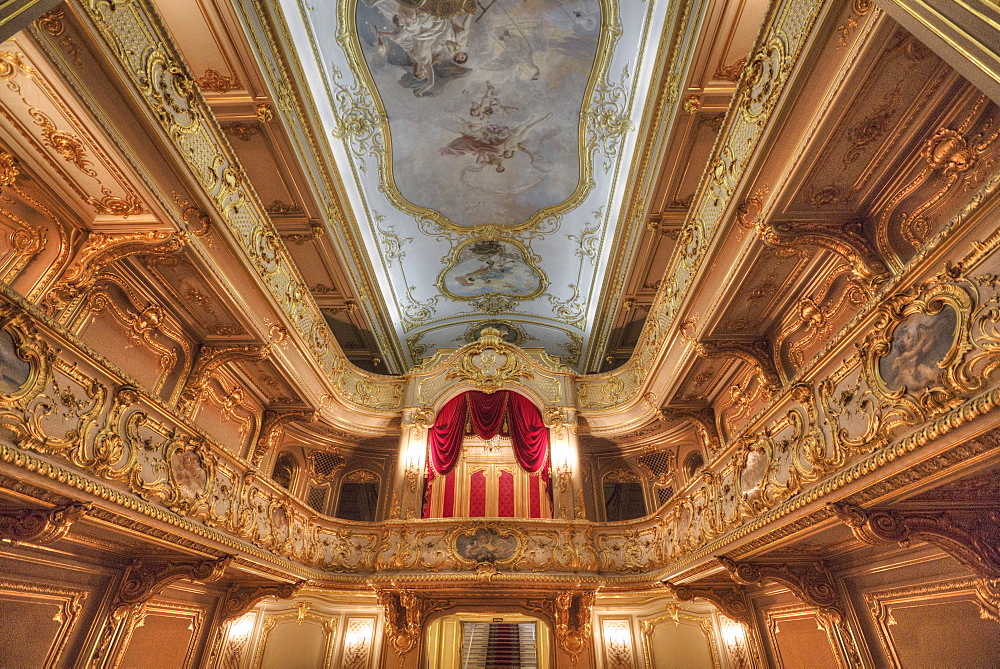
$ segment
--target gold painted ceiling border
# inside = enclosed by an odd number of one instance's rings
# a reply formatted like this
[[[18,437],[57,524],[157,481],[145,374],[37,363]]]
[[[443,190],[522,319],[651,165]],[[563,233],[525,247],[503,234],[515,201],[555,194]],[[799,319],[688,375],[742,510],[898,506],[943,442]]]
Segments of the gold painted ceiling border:
[[[345,199],[343,179],[336,161],[330,151],[330,142],[318,139],[315,129],[324,127],[312,96],[301,94],[291,82],[307,80],[293,43],[293,39],[282,11],[274,11],[274,4],[258,0],[236,0],[234,4],[250,2],[253,7],[252,15],[241,14],[247,36],[253,43],[253,49],[264,65],[262,73],[271,90],[276,92],[279,112],[285,119],[290,141],[296,146],[306,178],[322,183],[314,187],[314,197],[322,204],[327,220],[327,231],[338,250],[347,250],[340,255],[351,262],[340,265],[350,277],[363,310],[369,303],[380,306],[366,310],[373,327],[373,333],[384,354],[391,355],[397,368],[405,371],[405,357],[388,314],[382,292],[374,278],[376,273],[369,260],[368,254],[358,245],[359,232],[354,220],[348,218],[342,203]],[[314,41],[311,46],[315,59],[321,57]],[[351,127],[359,129],[365,125],[356,118]],[[334,98],[324,77],[327,97]],[[301,133],[309,148],[304,148],[297,133]],[[329,201],[328,193],[337,194],[334,202]],[[373,215],[366,208],[366,215]]]
[[[326,396],[349,407],[376,412],[393,412],[401,406],[403,380],[371,374],[357,368],[346,359],[288,254],[254,189],[246,182],[240,163],[195,84],[195,80],[152,6],[142,0],[111,2],[107,0],[87,0],[82,7],[151,115],[157,121],[224,224],[250,260],[265,286],[330,382],[339,392]]]
[[[603,124],[606,128],[604,135],[614,132],[616,117],[617,125],[621,125],[620,115],[604,113],[594,94],[600,87],[610,88],[606,81],[615,46],[622,34],[618,5],[619,0],[598,0],[601,9],[602,21],[595,58],[582,100],[577,143],[580,172],[578,183],[571,196],[562,202],[540,210],[523,223],[503,227],[511,233],[530,230],[546,219],[560,216],[578,207],[594,187],[594,150],[601,141],[590,128],[591,123]],[[391,139],[387,115],[361,50],[355,29],[356,0],[338,0],[338,30],[336,38],[347,58],[349,66],[358,84],[363,99],[370,100],[375,109],[374,113],[369,112],[371,122],[379,124],[384,146],[373,151],[378,159],[380,180],[383,191],[393,206],[417,220],[434,222],[444,230],[473,236],[489,225],[463,226],[455,223],[435,210],[414,204],[402,195],[396,187],[393,175]],[[364,109],[364,105],[352,101],[351,110]],[[324,80],[329,95],[328,83]],[[648,11],[652,13],[652,2]]]
[[[753,56],[725,118],[707,169],[702,178],[666,272],[661,286],[650,308],[649,315],[632,356],[624,365],[615,370],[582,378],[578,382],[579,409],[604,412],[635,408],[641,415],[629,422],[636,424],[653,419],[658,411],[657,390],[650,388],[654,378],[650,373],[654,361],[662,356],[674,339],[667,336],[677,325],[675,321],[717,234],[725,225],[741,180],[760,144],[765,139],[769,120],[812,36],[819,17],[828,3],[824,0],[785,0],[772,5],[753,51]],[[781,65],[772,69],[760,66],[762,61],[777,57]]]
[[[704,0],[684,0],[670,3],[670,15],[665,22],[666,26],[679,25],[674,31],[663,30],[657,50],[655,63],[662,63],[669,44],[670,60],[662,69],[669,72],[660,77],[660,88],[654,104],[648,106],[645,121],[640,125],[646,138],[638,160],[634,160],[628,178],[631,193],[625,199],[626,203],[611,247],[618,250],[608,266],[596,311],[596,315],[581,370],[591,369],[602,357],[613,323],[615,312],[610,306],[619,304],[631,258],[644,222],[653,180],[657,173],[663,145],[668,140],[674,124],[684,74],[689,70],[694,57],[694,49],[688,48],[697,37],[697,30],[688,33],[692,15],[697,6],[703,13],[710,4]],[[663,123],[663,116],[669,112],[671,120],[669,126]]]

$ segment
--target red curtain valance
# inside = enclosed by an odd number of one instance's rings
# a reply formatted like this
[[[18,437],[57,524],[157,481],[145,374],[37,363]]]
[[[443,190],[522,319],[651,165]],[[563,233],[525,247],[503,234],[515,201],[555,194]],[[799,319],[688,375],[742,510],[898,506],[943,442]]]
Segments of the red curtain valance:
[[[469,391],[452,399],[439,411],[434,424],[429,431],[430,462],[433,468],[432,474],[446,475],[451,471],[458,459],[467,424],[471,427],[471,431],[483,439],[490,439],[499,434],[507,434],[511,437],[517,461],[524,470],[530,473],[540,472],[547,464],[548,446],[548,430],[537,407],[525,397],[517,393],[504,390],[489,394],[478,391]]]

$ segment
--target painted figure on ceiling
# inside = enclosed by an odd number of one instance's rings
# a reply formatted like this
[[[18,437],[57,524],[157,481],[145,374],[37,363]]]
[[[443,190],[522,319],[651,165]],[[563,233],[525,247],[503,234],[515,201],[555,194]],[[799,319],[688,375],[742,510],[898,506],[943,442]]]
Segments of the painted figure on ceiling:
[[[408,7],[404,1],[377,0],[375,5],[396,27],[395,32],[375,30],[378,52],[383,58],[387,56],[386,40],[394,42],[405,51],[412,63],[412,73],[415,80],[425,82],[413,91],[418,98],[429,92],[435,85],[435,67],[449,61],[460,73],[469,69],[462,67],[468,60],[468,49],[470,29],[473,13],[463,13],[469,3],[449,3],[458,6],[456,10],[435,11],[418,4],[419,8]]]

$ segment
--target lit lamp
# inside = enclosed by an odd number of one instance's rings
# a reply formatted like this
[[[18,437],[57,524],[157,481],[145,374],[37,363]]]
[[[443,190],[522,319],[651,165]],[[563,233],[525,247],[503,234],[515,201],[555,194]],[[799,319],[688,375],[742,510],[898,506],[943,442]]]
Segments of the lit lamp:
[[[749,666],[746,644],[746,631],[742,623],[732,620],[724,616],[720,616],[720,630],[724,646],[727,652],[733,661],[733,666],[738,669],[742,669]]]
[[[343,661],[346,667],[360,666],[366,662],[369,649],[371,646],[374,629],[373,621],[368,619],[350,619],[345,635]]]
[[[248,637],[252,632],[255,621],[255,616],[251,613],[246,613],[231,624],[228,631],[228,635],[230,639],[240,639]]]
[[[572,475],[574,467],[571,450],[565,440],[560,439],[553,442],[551,454],[552,468],[560,492],[564,491]]]
[[[607,655],[608,666],[612,668],[620,668],[624,669],[632,667],[631,638],[630,624],[626,621],[605,621],[603,627],[603,633]]]
[[[423,438],[423,430],[411,429],[409,432],[408,442],[405,451],[405,479],[409,485],[411,492],[416,492],[419,479],[424,463],[425,446]]]

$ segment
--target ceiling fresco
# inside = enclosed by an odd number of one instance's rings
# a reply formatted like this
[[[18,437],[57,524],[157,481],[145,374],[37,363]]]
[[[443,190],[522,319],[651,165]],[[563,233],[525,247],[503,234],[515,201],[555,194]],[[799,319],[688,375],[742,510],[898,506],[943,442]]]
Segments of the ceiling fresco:
[[[411,366],[440,348],[455,348],[484,320],[503,322],[527,345],[540,347],[574,367],[584,354],[611,252],[651,71],[668,3],[651,0],[621,3],[616,0],[342,0],[326,3],[285,0],[283,6],[344,183],[349,219],[356,226],[382,293],[382,303]]]

